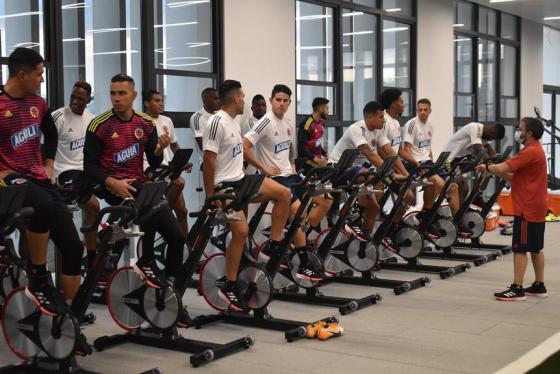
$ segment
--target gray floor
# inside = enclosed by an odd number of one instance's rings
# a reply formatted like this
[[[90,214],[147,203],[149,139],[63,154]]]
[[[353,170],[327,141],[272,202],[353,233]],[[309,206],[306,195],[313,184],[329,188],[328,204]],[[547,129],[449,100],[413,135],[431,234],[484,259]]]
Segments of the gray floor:
[[[230,325],[214,325],[201,330],[183,330],[183,335],[190,338],[220,342],[225,342],[250,334],[257,340],[251,349],[211,363],[196,370],[210,373],[248,373],[264,371],[268,374],[289,372],[322,373],[350,372],[355,373],[491,373],[516,359],[560,329],[560,299],[556,297],[560,284],[560,255],[554,249],[560,237],[557,227],[560,223],[547,224],[546,242],[548,299],[529,298],[526,302],[508,303],[493,301],[492,293],[509,285],[512,271],[511,255],[446,280],[431,276],[432,285],[397,297],[386,289],[370,289],[358,286],[332,285],[324,288],[325,293],[342,296],[362,296],[377,292],[384,296],[381,303],[341,318],[345,331],[344,337],[324,342],[305,340],[286,344],[282,333]],[[189,366],[187,354],[133,345],[124,345],[104,352],[97,352],[81,361],[86,368],[105,373],[137,373],[158,366],[166,373],[177,373],[194,370]],[[302,320],[313,320],[333,314],[335,310],[331,308],[279,302],[274,302],[270,309],[274,316]],[[98,322],[84,331],[90,341],[99,336],[120,332],[102,306],[94,306]],[[185,298],[193,315],[210,311],[203,299],[190,292]],[[17,361],[4,344],[0,344],[0,363]],[[389,278],[412,279],[416,274],[384,271],[378,275]],[[510,238],[491,233],[483,237],[486,242],[508,243]],[[533,282],[532,270],[525,283]]]

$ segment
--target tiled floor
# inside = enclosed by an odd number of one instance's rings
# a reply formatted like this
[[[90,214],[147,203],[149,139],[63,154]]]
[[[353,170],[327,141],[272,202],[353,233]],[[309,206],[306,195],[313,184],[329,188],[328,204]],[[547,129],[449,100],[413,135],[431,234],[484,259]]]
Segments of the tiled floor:
[[[346,332],[343,337],[324,342],[304,340],[286,344],[282,333],[230,325],[213,325],[200,330],[183,330],[183,335],[190,338],[220,342],[225,342],[250,334],[257,340],[251,349],[211,363],[196,370],[211,373],[265,373],[270,374],[291,372],[322,373],[491,373],[514,360],[556,332],[560,329],[560,300],[557,296],[560,288],[560,256],[554,244],[560,240],[559,223],[549,223],[546,228],[547,282],[550,295],[548,299],[529,298],[526,302],[506,303],[493,301],[492,293],[505,287],[511,282],[512,255],[507,255],[495,261],[446,280],[430,275],[432,283],[427,287],[397,297],[388,289],[369,289],[365,287],[335,284],[324,287],[324,293],[342,296],[362,296],[377,292],[383,295],[382,303],[340,318]],[[174,352],[129,344],[101,352],[97,352],[81,361],[86,368],[105,373],[137,373],[158,366],[165,373],[180,373],[193,370],[188,363],[188,354]],[[333,314],[337,311],[331,308],[279,302],[274,302],[269,309],[276,317],[313,320]],[[94,306],[98,322],[84,330],[90,341],[99,336],[120,331],[103,306]],[[185,299],[192,315],[210,312],[203,299],[190,290]],[[413,279],[416,273],[393,272],[382,271],[379,275],[390,278]],[[0,362],[7,363],[17,360],[4,344],[0,344]],[[484,237],[486,242],[509,243],[509,237],[500,237],[494,232]],[[533,281],[532,271],[529,267],[527,284]]]

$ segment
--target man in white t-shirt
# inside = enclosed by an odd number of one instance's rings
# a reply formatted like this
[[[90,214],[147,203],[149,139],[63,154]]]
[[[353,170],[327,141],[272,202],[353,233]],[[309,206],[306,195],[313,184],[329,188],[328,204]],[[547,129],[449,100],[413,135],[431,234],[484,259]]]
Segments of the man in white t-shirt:
[[[451,162],[472,154],[476,152],[485,151],[489,157],[493,157],[496,153],[492,146],[488,142],[501,139],[505,136],[505,129],[502,124],[484,125],[480,123],[473,122],[464,126],[454,134],[443,148],[442,152],[450,152],[449,161]],[[458,211],[461,203],[468,192],[468,185],[460,180],[458,184],[454,183],[450,191],[449,195],[451,199],[450,204],[450,208],[454,214]]]
[[[358,149],[360,153],[354,162],[355,169],[347,177],[351,179],[354,175],[367,170],[364,164],[369,163],[375,167],[380,168],[384,161],[380,154],[382,153],[384,157],[397,156],[391,147],[388,139],[383,131],[384,115],[382,104],[372,101],[365,105],[363,112],[364,119],[356,122],[349,126],[344,132],[342,137],[338,140],[329,157],[329,162],[336,164],[338,163],[344,151],[348,149]],[[366,212],[364,220],[364,228],[368,234],[371,234],[379,211],[379,206],[375,196],[362,196],[357,203],[366,208]],[[401,162],[397,161],[400,165],[400,168],[404,169]],[[397,164],[394,169],[397,170]]]
[[[239,124],[234,120],[236,116],[242,114],[244,109],[244,93],[239,81],[227,80],[220,85],[219,96],[222,107],[217,113],[210,118],[203,134],[203,172],[204,186],[207,198],[228,188],[240,189],[245,175],[243,169],[243,140]],[[237,285],[237,275],[245,241],[248,235],[248,228],[245,213],[241,210],[234,213],[240,220],[229,223],[232,236],[231,240],[226,250],[226,276],[220,280],[219,293],[220,297],[229,304],[230,309],[237,311],[248,309],[240,294]],[[257,202],[274,201],[270,236],[271,240],[277,246],[282,237],[285,224],[288,218],[291,194],[289,190],[270,179],[266,178],[261,185]]]
[[[251,108],[252,114],[247,120],[243,121],[241,127],[242,131],[242,135],[244,135],[253,128],[255,124],[259,122],[262,117],[266,114],[267,110],[267,104],[265,99],[262,94],[258,94],[253,97],[252,102]]]
[[[93,195],[83,190],[86,184],[83,180],[83,149],[87,127],[95,115],[88,111],[86,107],[91,99],[91,85],[84,81],[76,81],[73,87],[70,96],[70,104],[53,112],[52,116],[58,132],[58,145],[54,163],[54,175],[59,186],[71,185],[73,190],[71,198],[77,198],[79,205],[84,211],[84,218],[83,225],[89,225],[94,223],[100,208],[97,198]],[[97,232],[84,233],[84,239],[87,251],[89,266],[95,261]]]
[[[379,103],[385,108],[384,123],[383,130],[389,141],[391,147],[396,154],[398,154],[402,141],[402,130],[400,124],[396,118],[402,116],[405,106],[402,96],[402,91],[396,88],[388,88],[382,92],[379,98]],[[406,171],[402,165],[397,165],[396,167],[400,174],[407,175]]]
[[[202,149],[202,138],[204,130],[209,118],[217,111],[220,109],[220,102],[218,90],[214,88],[210,87],[203,90],[201,94],[201,98],[203,103],[203,107],[192,115],[190,119],[190,127],[193,133],[193,135],[201,151]]]
[[[270,99],[271,111],[264,115],[261,119],[244,137],[244,157],[247,162],[282,185],[291,189],[292,195],[292,203],[290,209],[292,216],[297,212],[301,204],[300,200],[303,196],[304,191],[301,182],[301,177],[296,173],[294,164],[295,156],[295,127],[285,116],[291,102],[292,90],[284,84],[278,84],[273,87]],[[323,275],[316,269],[308,268],[307,245],[306,235],[300,227],[294,238],[294,245],[301,261],[296,273],[297,278],[319,281],[323,279]],[[332,199],[318,196],[313,199],[314,206],[306,219],[312,228],[317,228],[322,220],[327,214],[332,204]],[[269,258],[274,249],[269,246],[260,253]]]
[[[427,161],[433,161],[433,157],[431,148],[433,133],[433,128],[429,118],[431,111],[431,102],[426,98],[418,100],[416,107],[416,112],[417,116],[408,121],[403,128],[403,143],[399,151],[399,156],[404,159],[411,168],[418,166],[421,163]],[[437,175],[433,175],[427,179],[432,183],[424,188],[423,199],[423,210],[430,210],[439,195],[443,187],[444,183],[443,179]]]
[[[155,90],[143,91],[143,103],[146,113],[153,118],[157,132],[159,137],[167,131],[169,135],[170,144],[163,152],[163,160],[162,165],[168,165],[173,158],[173,154],[180,148],[176,134],[174,125],[172,121],[169,117],[163,115],[164,109],[164,102],[163,97],[159,91]],[[188,230],[187,216],[188,212],[183,194],[183,190],[185,186],[185,181],[183,177],[179,177],[172,181],[170,187],[167,197],[169,205],[174,211],[181,229],[186,238]],[[144,169],[147,169],[149,165],[146,158],[144,161]]]

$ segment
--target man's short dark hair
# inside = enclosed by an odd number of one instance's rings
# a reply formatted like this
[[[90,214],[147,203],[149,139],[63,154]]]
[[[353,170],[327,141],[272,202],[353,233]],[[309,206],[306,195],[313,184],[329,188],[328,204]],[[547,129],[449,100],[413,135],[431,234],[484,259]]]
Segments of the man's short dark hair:
[[[322,105],[328,104],[330,102],[328,99],[321,97],[317,97],[313,99],[312,106],[313,111],[315,111]]]
[[[284,93],[291,97],[292,93],[291,89],[287,86],[283,84],[278,84],[274,86],[271,93],[271,97],[274,98],[275,94],[280,93]]]
[[[225,80],[220,86],[218,90],[219,92],[219,97],[222,104],[227,104],[230,102],[237,90],[241,89],[242,87],[240,82],[235,80]]]
[[[201,94],[201,98],[203,99],[209,96],[211,93],[218,92],[217,88],[209,87],[203,90]]]
[[[12,52],[8,58],[9,77],[15,77],[21,70],[27,73],[33,70],[38,65],[43,63],[44,61],[43,57],[36,51],[32,49],[22,47],[18,47]]]
[[[503,124],[498,123],[496,124],[495,124],[497,139],[503,139],[505,135],[505,128]]]
[[[383,111],[384,109],[384,107],[379,103],[375,101],[370,101],[364,106],[363,113],[364,117],[367,114],[373,114],[379,111]]]
[[[402,94],[402,90],[395,88],[389,88],[384,90],[381,94],[379,98],[380,103],[386,111],[389,108],[393,102],[399,99],[399,98]]]
[[[541,138],[544,132],[544,126],[542,122],[538,119],[533,117],[525,117],[520,120],[525,123],[526,127],[526,131],[531,131],[531,132],[533,136],[536,140],[542,139]]]
[[[123,73],[119,73],[111,78],[111,83],[120,82],[128,82],[132,84],[134,86],[135,84],[134,79],[128,75]]]
[[[264,96],[260,94],[255,95],[252,99],[252,103],[254,103],[256,101],[261,100],[265,100]]]
[[[425,98],[422,98],[417,101],[417,106],[421,104],[426,104],[431,107],[431,101],[429,99]]]
[[[88,93],[89,96],[91,96],[92,88],[90,84],[88,82],[84,81],[76,81],[73,87],[76,88],[80,88],[84,90]]]
[[[142,101],[144,102],[142,103],[151,101],[154,95],[161,95],[161,94],[158,90],[152,89],[149,90],[144,90],[142,93]]]

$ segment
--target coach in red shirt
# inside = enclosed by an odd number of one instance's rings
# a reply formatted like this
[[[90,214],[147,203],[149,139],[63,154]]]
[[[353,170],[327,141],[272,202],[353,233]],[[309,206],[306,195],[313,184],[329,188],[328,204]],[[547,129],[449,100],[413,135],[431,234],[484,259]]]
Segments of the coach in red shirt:
[[[511,182],[511,192],[514,209],[514,218],[512,247],[514,254],[514,280],[509,289],[495,294],[496,299],[503,301],[521,301],[526,299],[526,295],[544,297],[548,296],[544,281],[544,255],[542,250],[544,246],[545,218],[547,211],[547,167],[545,153],[539,141],[544,131],[542,122],[535,118],[525,117],[520,122],[515,134],[515,139],[525,147],[520,152],[510,159],[503,163],[491,165],[479,165],[476,171],[481,172],[487,171],[497,175]],[[527,252],[531,253],[531,259],[535,273],[535,282],[529,287],[524,289],[522,285],[527,265]]]

